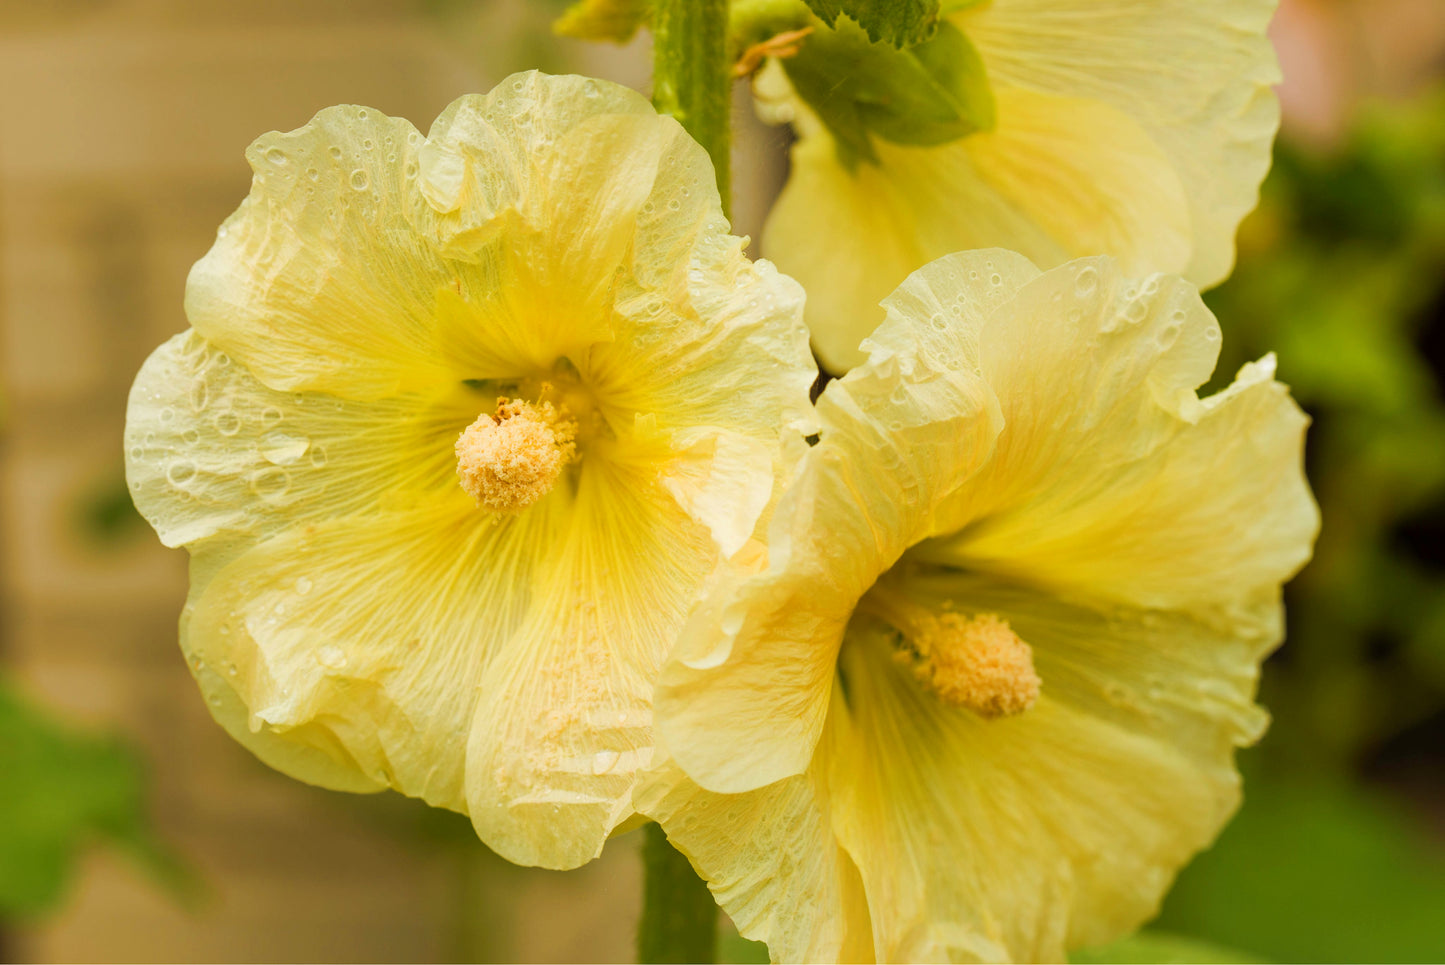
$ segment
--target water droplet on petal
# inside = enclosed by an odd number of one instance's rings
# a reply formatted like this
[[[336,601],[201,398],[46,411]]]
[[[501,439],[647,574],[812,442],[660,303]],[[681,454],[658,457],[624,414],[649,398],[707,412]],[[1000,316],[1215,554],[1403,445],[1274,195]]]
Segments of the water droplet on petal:
[[[285,466],[293,464],[305,454],[310,445],[310,440],[304,436],[278,430],[266,434],[260,441],[260,450],[262,457],[275,465]]]

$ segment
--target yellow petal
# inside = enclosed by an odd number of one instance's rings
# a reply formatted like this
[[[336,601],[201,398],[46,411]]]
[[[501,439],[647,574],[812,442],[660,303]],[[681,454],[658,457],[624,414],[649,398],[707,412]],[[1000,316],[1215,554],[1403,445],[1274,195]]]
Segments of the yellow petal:
[[[1058,589],[1152,607],[1184,607],[1239,598],[1287,579],[1307,560],[1319,517],[1301,470],[1305,417],[1273,376],[1273,360],[1246,367],[1233,387],[1201,401],[1194,390],[1209,377],[1218,351],[1219,328],[1191,285],[1162,275],[1130,282],[1109,259],[1086,259],[1046,272],[994,312],[977,334],[982,376],[996,393],[1005,423],[991,462],[940,506],[934,525],[938,538],[914,549],[910,555],[964,568],[1010,574]],[[919,275],[932,279],[938,269],[931,266]]]
[[[466,737],[478,696],[476,682],[522,620],[535,565],[529,547],[554,540],[561,506],[548,500],[529,513],[495,522],[462,504],[386,516],[338,518],[289,531],[247,551],[206,581],[194,583],[186,639],[191,661],[206,664],[232,688],[250,711],[246,731],[231,730],[241,743],[252,744],[251,734],[285,735],[291,743],[310,746],[352,766],[369,780],[454,810],[466,810],[463,788]],[[288,772],[303,780],[327,784],[325,776],[291,762]]]
[[[320,112],[307,126],[288,134],[272,133],[259,138],[246,153],[254,173],[251,195],[221,227],[213,248],[192,269],[186,289],[186,315],[197,330],[276,390],[319,389],[351,398],[368,399],[414,390],[448,374],[446,360],[435,350],[438,334],[433,308],[436,291],[452,283],[452,272],[425,248],[409,225],[406,194],[420,136],[408,122],[357,107],[334,107]]]
[[[809,290],[808,316],[818,354],[829,367],[839,372],[862,361],[859,343],[883,317],[878,303],[915,269],[950,252],[997,245],[1017,251],[1044,266],[1100,251],[1113,252],[1137,270],[1182,270],[1190,253],[1189,213],[1179,180],[1167,160],[1129,117],[1103,103],[1003,89],[997,93],[998,127],[934,149],[878,143],[879,164],[861,164],[851,174],[843,168],[826,133],[805,139],[794,150],[794,173],[764,232],[764,250]]]
[[[979,49],[992,85],[1105,103],[1133,119],[1170,161],[1188,198],[1194,250],[1183,274],[1204,288],[1225,278],[1233,266],[1235,228],[1256,203],[1259,185],[1269,167],[1271,143],[1279,120],[1278,103],[1270,87],[1281,80],[1276,59],[1265,32],[1278,0],[1225,0],[1204,4],[1178,0],[997,0],[972,6],[951,19]],[[1155,264],[1152,270],[1173,270],[1172,266]]]
[[[808,771],[743,794],[717,794],[698,787],[670,760],[659,759],[636,795],[636,807],[662,825],[671,843],[689,858],[744,937],[765,943],[774,962],[872,962],[873,956],[871,925],[857,869],[833,836],[827,780],[829,740],[825,740]]]
[[[458,432],[491,400],[447,381],[431,391],[365,403],[344,401],[325,394],[277,392],[261,384],[243,365],[192,331],[174,337],[154,352],[141,369],[130,395],[126,431],[127,476],[134,502],[168,546],[188,545],[217,535],[254,541],[306,522],[360,513],[383,506],[403,491],[409,501],[425,493],[429,498],[460,500],[451,446]]]
[[[708,531],[688,520],[657,483],[636,467],[584,466],[566,528],[552,538],[551,552],[531,591],[526,615],[503,651],[476,681],[479,694],[467,749],[467,794],[472,820],[484,842],[514,862],[560,868],[575,867],[598,855],[609,833],[630,815],[631,789],[652,758],[652,690],[662,660],[717,553]]]
[[[647,220],[698,230],[697,206],[717,201],[710,177],[696,180],[696,198],[684,210],[678,194],[707,158],[674,120],[657,116],[644,98],[615,84],[530,72],[509,78],[489,95],[468,95],[448,107],[425,140],[409,123],[360,107],[327,108],[297,132],[264,135],[247,152],[255,174],[251,196],[223,226],[213,249],[194,267],[187,289],[187,313],[196,329],[276,389],[311,388],[355,399],[371,399],[432,385],[440,379],[515,377],[614,336],[611,314],[618,267],[636,256],[645,280],[656,245],[674,242],[679,230],[643,232]]]
[[[829,771],[834,828],[862,874],[880,961],[1062,961],[1066,949],[1107,939],[1135,927],[1151,914],[1176,869],[1211,839],[1238,802],[1237,780],[1230,769],[1203,770],[1171,745],[1078,712],[1045,693],[1036,706],[1020,716],[990,722],[935,699],[892,655],[889,643],[863,628],[854,628],[843,652],[841,668],[853,725],[853,739],[841,745]]]
[[[869,342],[871,361],[828,387],[818,403],[822,440],[805,455],[792,485],[781,498],[768,532],[768,558],[762,571],[735,566],[685,628],[658,685],[661,738],[681,767],[703,787],[720,792],[746,791],[805,770],[823,725],[836,651],[855,602],[907,547],[927,534],[934,505],[986,460],[998,427],[991,397],[976,376],[975,348],[959,318],[981,318],[1003,294],[1037,271],[1025,260],[1008,252],[982,252],[971,270],[983,280],[969,297],[941,302],[921,286],[908,285],[890,300],[890,317]]]

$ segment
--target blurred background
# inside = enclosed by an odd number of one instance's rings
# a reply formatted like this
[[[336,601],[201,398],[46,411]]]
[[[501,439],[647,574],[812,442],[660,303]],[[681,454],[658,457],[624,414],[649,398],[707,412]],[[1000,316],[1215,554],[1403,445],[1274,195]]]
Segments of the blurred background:
[[[174,628],[185,590],[185,553],[163,549],[128,503],[119,443],[129,382],[149,351],[183,327],[184,276],[250,186],[242,150],[260,132],[295,128],[331,103],[362,103],[426,126],[451,99],[529,67],[586,73],[645,87],[646,37],[624,49],[554,39],[547,28],[561,0],[0,0],[0,889],[0,960],[630,961],[640,882],[634,834],[616,839],[601,860],[568,875],[512,867],[478,846],[466,821],[391,795],[355,797],[314,790],[266,770],[213,725],[178,653]],[[1285,125],[1260,209],[1243,225],[1237,274],[1208,297],[1226,332],[1222,377],[1268,350],[1280,353],[1280,374],[1314,418],[1307,463],[1325,520],[1315,560],[1288,589],[1289,642],[1266,666],[1261,697],[1276,719],[1262,745],[1242,755],[1247,803],[1215,847],[1183,872],[1154,929],[1186,941],[1110,950],[1082,960],[1154,960],[1204,948],[1202,961],[1436,961],[1445,959],[1445,6],[1438,0],[1284,0],[1273,30],[1285,68]],[[759,126],[739,90],[735,224],[753,237],[785,171],[786,134]],[[731,961],[762,960],[759,948],[724,934]]]

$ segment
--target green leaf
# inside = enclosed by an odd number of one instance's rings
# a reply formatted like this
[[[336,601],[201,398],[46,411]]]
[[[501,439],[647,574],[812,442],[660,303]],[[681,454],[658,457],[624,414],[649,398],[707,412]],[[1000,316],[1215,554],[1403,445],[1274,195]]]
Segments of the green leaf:
[[[553,23],[553,30],[557,35],[587,40],[627,43],[648,20],[650,11],[650,0],[578,0]]]
[[[1445,931],[1439,926],[1445,902],[1445,848],[1405,811],[1379,794],[1344,783],[1313,778],[1289,780],[1247,774],[1245,806],[1214,846],[1185,870],[1166,900],[1159,924],[1177,933],[1197,935],[1255,951],[1276,961],[1377,962],[1440,961],[1445,955]]]
[[[819,18],[831,27],[837,27],[839,15],[849,17],[863,28],[872,41],[889,43],[895,47],[909,47],[930,38],[939,24],[940,0],[806,0],[809,6]]]
[[[1152,962],[1161,965],[1194,965],[1198,963],[1217,963],[1221,965],[1245,965],[1264,962],[1262,958],[1197,940],[1163,932],[1145,931],[1100,948],[1075,952],[1068,958],[1073,965],[1147,965]]]
[[[132,750],[115,740],[76,734],[40,713],[0,680],[0,773],[5,781],[0,796],[0,916],[31,916],[52,908],[62,897],[78,853],[86,844],[105,839],[129,851],[159,877],[179,889],[188,875],[152,834],[146,817],[144,768]]]
[[[835,29],[820,28],[810,35],[797,55],[782,61],[797,94],[814,110],[836,140],[845,163],[851,167],[860,159],[877,162],[871,137],[913,146],[936,146],[994,126],[994,104],[982,59],[964,34],[948,24],[941,24],[932,39],[905,51],[870,41],[862,30],[845,20]]]

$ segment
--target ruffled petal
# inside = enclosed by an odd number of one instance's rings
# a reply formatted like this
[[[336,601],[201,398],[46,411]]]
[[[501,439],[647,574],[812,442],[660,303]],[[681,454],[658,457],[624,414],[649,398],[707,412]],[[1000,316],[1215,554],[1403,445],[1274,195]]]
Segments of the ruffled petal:
[[[808,316],[816,349],[827,367],[841,372],[864,359],[859,344],[884,316],[879,304],[915,268],[951,252],[997,245],[1013,249],[1044,266],[1107,250],[1138,271],[1183,269],[1191,253],[1190,217],[1183,189],[1169,161],[1128,116],[1105,104],[1019,90],[999,90],[997,128],[933,149],[878,143],[879,164],[861,164],[851,173],[844,170],[826,133],[804,138],[793,150],[793,174],[764,231],[764,250],[809,291]]]
[[[862,874],[880,961],[1062,961],[1066,948],[1102,942],[1137,926],[1152,913],[1177,868],[1209,842],[1238,803],[1237,779],[1230,769],[1203,770],[1171,744],[1079,712],[1048,695],[1020,716],[989,722],[937,700],[891,654],[887,635],[861,624],[850,630],[840,663],[855,735],[835,755],[829,775],[835,831]]]
[[[935,522],[937,538],[912,550],[911,556],[968,569],[1007,574],[1064,591],[1156,608],[1224,603],[1282,583],[1305,562],[1318,526],[1318,513],[1302,473],[1302,443],[1307,419],[1273,377],[1273,359],[1245,367],[1233,387],[1201,401],[1194,392],[1210,375],[1219,348],[1218,326],[1190,284],[1160,275],[1132,283],[1110,259],[1086,259],[1047,272],[995,311],[977,333],[982,376],[997,394],[1005,425],[989,465],[940,505]],[[919,274],[934,278],[933,266]]]
[[[718,554],[709,532],[686,518],[644,467],[601,464],[584,468],[566,528],[554,535],[546,568],[539,575],[526,616],[501,655],[484,669],[467,748],[467,795],[472,819],[483,841],[516,863],[559,868],[575,867],[598,855],[609,833],[631,815],[631,789],[652,758],[652,691],[662,659]]]
[[[319,393],[289,393],[270,390],[239,362],[191,330],[174,337],[152,353],[139,374],[130,394],[125,437],[127,477],[134,502],[168,546],[190,545],[217,536],[254,542],[291,527],[330,518],[360,514],[400,501],[448,500],[466,502],[456,482],[452,444],[457,434],[492,400],[449,380],[427,392],[364,403],[347,401]]]
[[[668,759],[659,760],[636,795],[636,807],[663,826],[671,843],[689,858],[744,937],[767,944],[773,962],[873,962],[871,924],[858,870],[833,836],[827,780],[829,751],[845,721],[834,719],[808,771],[741,795],[705,792]]]
[[[726,237],[714,190],[706,156],[674,120],[657,115],[641,95],[605,81],[530,73],[511,76],[488,95],[468,95],[448,107],[425,140],[410,124],[361,107],[328,108],[297,132],[264,135],[247,152],[255,173],[251,196],[223,226],[214,247],[191,272],[186,309],[194,327],[279,391],[306,387],[357,400],[413,391],[442,380],[516,378],[542,373],[560,357],[582,355],[591,345],[620,336],[613,312],[621,278],[655,288],[667,245],[690,247],[706,227]]]
[[[704,788],[722,793],[750,790],[805,770],[823,725],[836,652],[853,606],[874,580],[929,530],[932,508],[987,458],[998,428],[996,403],[978,378],[974,327],[991,307],[1038,272],[1021,256],[999,251],[975,253],[952,263],[961,276],[982,279],[962,297],[941,298],[913,279],[889,300],[889,318],[868,343],[870,361],[829,386],[817,403],[822,440],[805,455],[794,481],[781,498],[768,532],[766,563],[753,557],[733,567],[684,629],[657,688],[660,736],[679,765]]]
[[[238,697],[248,713],[236,713],[224,691],[203,681],[223,726],[266,761],[299,779],[334,787],[345,779],[396,789],[439,806],[465,812],[464,778],[466,738],[479,696],[476,684],[521,623],[535,594],[537,547],[554,543],[566,510],[556,497],[519,516],[496,518],[477,513],[467,500],[404,513],[331,519],[286,531],[227,561],[198,558],[182,640],[194,671],[206,670]],[[277,737],[301,751],[280,756]]]
[[[1226,278],[1234,262],[1234,234],[1239,221],[1256,204],[1259,186],[1269,166],[1271,145],[1279,120],[1278,102],[1271,88],[1281,80],[1275,54],[1265,33],[1278,0],[1224,0],[1206,4],[1180,0],[997,0],[972,6],[951,19],[978,48],[994,86],[1099,101],[1129,116],[1171,161],[1188,201],[1193,237],[1192,255],[1182,274],[1203,288]],[[1173,270],[1170,265],[1154,264],[1152,270]]]

